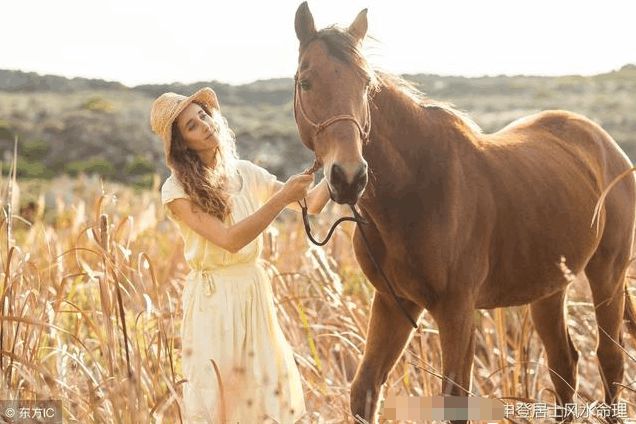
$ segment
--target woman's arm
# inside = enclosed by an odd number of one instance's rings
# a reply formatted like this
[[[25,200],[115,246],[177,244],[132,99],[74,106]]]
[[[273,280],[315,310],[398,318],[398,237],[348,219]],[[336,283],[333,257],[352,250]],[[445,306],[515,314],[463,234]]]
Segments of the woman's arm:
[[[323,178],[315,187],[309,190],[305,199],[307,203],[308,214],[316,214],[320,213],[330,198],[329,192],[326,179]],[[299,212],[302,212],[298,202],[294,202],[287,205],[286,208]],[[278,184],[282,187],[282,183],[278,182]]]
[[[198,234],[220,247],[233,253],[237,252],[260,235],[288,203],[293,202],[306,194],[306,188],[311,181],[308,176],[301,175],[291,177],[289,181],[285,184],[283,189],[277,191],[264,205],[251,215],[230,226],[226,226],[221,220],[205,212],[190,200],[183,198],[175,199],[167,204],[173,214]]]
[[[227,226],[218,218],[203,211],[199,206],[184,198],[180,198],[168,203],[168,207],[177,218],[197,233],[214,244],[232,253],[236,252],[256,238],[277,216],[286,204],[282,199],[279,191],[254,213],[234,225]]]

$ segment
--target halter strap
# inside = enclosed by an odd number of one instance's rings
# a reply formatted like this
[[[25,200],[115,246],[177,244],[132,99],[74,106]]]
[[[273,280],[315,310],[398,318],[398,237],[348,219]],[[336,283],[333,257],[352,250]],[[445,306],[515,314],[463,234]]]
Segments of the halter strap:
[[[347,114],[343,114],[331,117],[319,123],[317,123],[309,117],[304,108],[302,97],[302,89],[299,89],[298,73],[294,77],[295,83],[294,87],[293,110],[295,120],[297,120],[297,108],[299,109],[303,117],[314,129],[314,137],[331,125],[340,121],[350,121],[354,123],[360,134],[363,143],[368,142],[370,134],[371,122],[371,115],[370,104],[367,104],[366,113],[366,120],[364,128],[353,115]]]

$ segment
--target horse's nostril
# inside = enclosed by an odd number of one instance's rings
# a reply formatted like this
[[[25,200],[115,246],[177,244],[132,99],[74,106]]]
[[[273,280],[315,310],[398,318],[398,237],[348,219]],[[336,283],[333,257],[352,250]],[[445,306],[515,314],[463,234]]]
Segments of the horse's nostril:
[[[334,186],[338,186],[346,182],[346,176],[343,168],[337,164],[333,164],[331,171],[331,181]]]
[[[330,178],[331,186],[338,192],[340,196],[351,197],[355,197],[359,195],[365,187],[368,181],[367,163],[363,163],[357,167],[355,172],[350,174],[348,177],[343,166],[334,163],[331,168]]]
[[[361,165],[360,173],[367,173],[368,167],[368,163],[365,161],[363,161]]]
[[[353,184],[357,191],[362,190],[365,186],[368,180],[368,176],[367,169],[366,165],[362,166],[353,181]]]

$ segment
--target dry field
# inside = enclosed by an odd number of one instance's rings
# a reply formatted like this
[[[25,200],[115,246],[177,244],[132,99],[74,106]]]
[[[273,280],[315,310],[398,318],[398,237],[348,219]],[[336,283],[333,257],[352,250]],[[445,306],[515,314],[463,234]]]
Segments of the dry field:
[[[187,269],[182,254],[182,243],[175,227],[165,217],[160,204],[157,178],[154,190],[142,192],[84,177],[73,180],[61,178],[45,183],[18,180],[12,187],[14,200],[13,220],[3,218],[0,233],[2,311],[0,399],[26,398],[62,399],[66,423],[138,423],[155,422],[178,423],[181,387],[179,327],[182,312],[180,298]],[[352,226],[344,226],[324,249],[309,247],[298,215],[285,212],[266,235],[265,264],[272,276],[280,323],[295,352],[303,380],[308,413],[304,423],[333,423],[352,422],[348,417],[348,388],[364,345],[372,289],[356,265],[349,242]],[[501,310],[475,311],[478,323],[473,394],[480,396],[550,403],[553,399],[544,350],[531,324],[526,306]],[[441,351],[436,327],[429,314],[424,313],[415,336],[385,386],[385,393],[431,396],[440,394]],[[568,321],[574,342],[580,352],[578,402],[582,404],[600,399],[602,388],[595,355],[596,323],[586,282],[577,280],[569,290]],[[626,373],[622,398],[628,404],[629,416],[636,416],[636,350],[634,340],[626,335]],[[339,211],[331,209],[313,221],[318,234],[323,234]],[[2,194],[9,186],[6,176],[1,182]]]

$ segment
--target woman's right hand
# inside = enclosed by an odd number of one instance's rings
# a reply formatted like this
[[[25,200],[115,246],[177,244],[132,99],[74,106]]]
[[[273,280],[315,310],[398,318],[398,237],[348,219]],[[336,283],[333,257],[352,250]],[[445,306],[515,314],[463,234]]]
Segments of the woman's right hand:
[[[307,195],[307,192],[314,179],[313,175],[303,174],[292,175],[285,183],[281,189],[281,194],[286,202],[286,204],[301,200]]]

